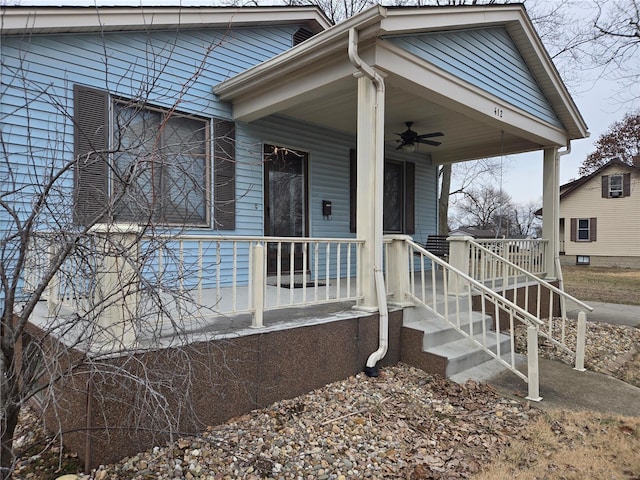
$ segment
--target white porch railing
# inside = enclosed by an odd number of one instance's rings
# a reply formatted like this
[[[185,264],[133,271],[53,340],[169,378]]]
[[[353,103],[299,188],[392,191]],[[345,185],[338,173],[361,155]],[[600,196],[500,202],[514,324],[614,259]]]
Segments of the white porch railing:
[[[406,265],[408,269],[406,297],[415,303],[420,304],[430,312],[445,321],[461,334],[469,339],[502,364],[528,383],[529,392],[528,399],[539,400],[539,380],[537,346],[537,330],[544,323],[525,310],[431,253],[407,237],[394,237],[388,252],[394,252],[388,256],[387,264]],[[528,327],[528,370],[525,374],[517,370],[515,352],[515,330],[517,323]],[[474,311],[487,315],[492,315],[497,326],[501,318],[508,317],[508,329],[501,331],[498,327],[493,331],[487,330],[485,322],[481,322],[480,332],[474,330]],[[511,348],[509,353],[501,351],[501,333],[510,337]],[[402,290],[395,290],[394,295],[398,297]]]
[[[127,279],[127,284],[137,283],[136,294],[127,296],[128,308],[113,310],[119,317],[108,320],[115,325],[142,323],[138,319],[154,317],[153,334],[180,323],[183,329],[187,318],[193,325],[239,314],[252,314],[251,326],[262,327],[264,311],[336,302],[358,301],[360,288],[357,275],[362,242],[354,239],[271,237],[233,237],[194,235],[143,235],[133,228],[129,231],[96,232],[87,239],[82,258],[74,256],[67,260],[50,284],[44,296],[48,303],[50,315],[54,315],[63,307],[81,315],[95,308],[100,299],[115,298],[114,291],[122,289],[122,268],[129,266],[128,276],[135,274],[136,280]],[[40,235],[33,247],[34,256],[27,269],[24,289],[29,290],[39,283],[56,248],[48,235]]]
[[[262,327],[264,311],[334,302],[358,301],[362,299],[359,279],[361,250],[364,242],[353,239],[270,237],[234,237],[191,235],[174,236],[145,235],[134,227],[97,231],[83,243],[80,255],[69,258],[49,285],[46,295],[51,315],[64,306],[81,315],[103,298],[111,302],[99,308],[98,322],[111,329],[109,334],[123,343],[136,343],[140,335],[140,318],[155,318],[156,325],[151,325],[152,335],[162,334],[163,328],[176,328],[176,318],[182,331],[189,331],[185,318],[202,324],[238,314],[252,314],[251,327]],[[417,303],[447,322],[529,383],[529,398],[538,399],[537,336],[542,336],[576,355],[576,368],[583,369],[585,313],[590,307],[484,246],[468,241],[452,242],[451,264],[433,255],[406,236],[385,237],[385,274],[390,299],[397,304]],[[25,279],[25,290],[37,284],[55,251],[54,243],[46,235],[38,237],[33,249],[36,254]],[[565,343],[564,319],[559,330],[553,314],[558,303],[563,313],[567,300],[580,307],[578,344],[573,348]],[[521,324],[527,328],[529,369],[526,376],[517,370],[515,355],[515,327]],[[480,333],[474,331],[473,311],[494,316],[497,331],[487,331],[483,321]],[[499,342],[487,341],[493,334],[498,340],[502,332],[508,334],[512,352],[505,356]],[[535,287],[519,291],[518,284],[523,277]],[[491,265],[493,270],[472,268],[480,264]],[[542,321],[545,311],[550,313],[546,322]],[[497,294],[493,287],[506,290]]]
[[[495,256],[477,255],[472,251],[470,268],[471,276],[476,279],[483,278],[483,282],[502,279],[504,275],[502,268],[504,263],[493,261],[497,257],[502,258],[534,275],[542,276],[546,274],[545,262],[548,252],[548,240],[540,239],[476,239],[472,242],[495,254]]]
[[[544,328],[540,329],[539,335],[575,357],[575,369],[584,369],[584,350],[586,319],[586,313],[594,309],[538,276],[543,272],[531,272],[495,251],[495,243],[479,242],[468,237],[451,242],[450,262],[464,272],[464,265],[469,265],[469,275],[477,281],[498,291],[505,297],[519,305],[545,323]],[[566,344],[566,307],[567,303],[573,304],[580,310],[577,342],[575,346]],[[505,252],[505,245],[501,244],[499,251]],[[527,254],[527,262],[533,257]],[[539,257],[543,265],[545,257]]]

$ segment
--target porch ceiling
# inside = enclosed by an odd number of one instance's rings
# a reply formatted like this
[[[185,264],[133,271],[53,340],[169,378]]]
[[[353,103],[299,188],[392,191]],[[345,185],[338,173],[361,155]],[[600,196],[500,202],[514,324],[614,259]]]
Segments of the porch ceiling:
[[[399,137],[395,134],[406,130],[405,122],[413,121],[412,129],[420,134],[441,131],[446,136],[434,139],[442,143],[438,148],[419,143],[417,153],[428,153],[435,164],[461,161],[541,149],[544,145],[511,133],[503,133],[500,128],[483,122],[423,97],[426,92],[419,96],[415,91],[404,88],[395,81],[392,76],[388,76],[385,81],[386,89],[385,120],[385,141],[391,146],[396,145]],[[282,109],[278,113],[304,121],[356,135],[357,113],[357,91],[355,78],[348,78],[331,85],[324,94],[318,94],[318,98],[304,100],[290,107]]]

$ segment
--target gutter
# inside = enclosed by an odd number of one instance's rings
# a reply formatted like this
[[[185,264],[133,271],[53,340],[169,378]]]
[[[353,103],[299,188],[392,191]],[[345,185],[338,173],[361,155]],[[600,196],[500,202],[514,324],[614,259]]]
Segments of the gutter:
[[[556,276],[558,280],[558,286],[560,290],[564,291],[564,283],[560,260],[559,254],[559,238],[554,239],[554,243],[558,242],[555,246],[554,251],[554,263],[556,272]],[[571,141],[568,139],[565,151],[559,151],[556,153],[557,163],[556,161],[558,171],[560,167],[560,158],[571,153]],[[559,207],[560,193],[558,190],[555,201],[557,204],[555,208],[558,214],[558,221],[555,227],[559,229]],[[561,300],[561,313],[563,317],[566,317],[566,306],[564,297]],[[559,171],[558,172],[558,178],[559,176]],[[558,237],[557,233],[556,237]]]
[[[376,5],[312,37],[301,44],[290,49],[268,60],[213,86],[213,91],[222,101],[228,101],[238,96],[252,91],[255,82],[265,85],[294,71],[312,66],[317,66],[318,61],[333,52],[340,52],[344,47],[344,40],[352,29],[362,30],[378,23],[386,15],[386,8]]]
[[[382,268],[383,254],[382,249],[383,235],[382,216],[383,200],[382,195],[375,195],[374,218],[374,274],[379,313],[379,348],[369,356],[364,371],[368,377],[378,377],[377,362],[387,354],[389,340],[388,317],[388,310],[386,298],[386,290]],[[355,27],[350,27],[349,32],[348,53],[349,59],[356,69],[371,80],[376,88],[376,104],[374,144],[376,153],[375,158],[376,179],[375,192],[383,192],[383,186],[384,150],[384,133],[383,129],[384,119],[385,85],[382,76],[360,58],[358,54],[358,32]]]

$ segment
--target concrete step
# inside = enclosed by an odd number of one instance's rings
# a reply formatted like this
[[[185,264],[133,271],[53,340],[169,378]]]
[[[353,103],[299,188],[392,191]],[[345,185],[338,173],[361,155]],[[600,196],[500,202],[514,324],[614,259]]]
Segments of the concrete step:
[[[481,347],[475,344],[470,338],[463,338],[426,349],[426,353],[447,359],[447,364],[445,373],[447,377],[471,368],[492,359],[492,356]],[[510,352],[511,346],[509,337],[501,333],[497,340],[495,332],[491,332],[486,335],[486,346],[493,352],[497,354],[497,350],[496,346],[499,339],[500,347],[500,353],[503,355]],[[476,340],[482,343],[482,334],[473,336]]]
[[[444,344],[458,340],[464,337],[458,330],[448,323],[440,319],[432,319],[425,321],[406,325],[410,327],[424,332],[423,341],[423,349],[426,350]],[[493,319],[488,316],[483,317],[482,315],[474,312],[472,315],[472,321],[470,326],[469,323],[460,324],[460,329],[468,335],[472,331],[475,335],[483,332],[483,325],[486,333],[493,331]]]
[[[492,356],[466,336],[462,334],[448,322],[436,316],[424,308],[405,309],[405,316],[404,327],[420,337],[421,349],[425,358],[420,362],[425,364],[434,363],[434,369],[431,373],[438,373],[449,377],[460,373],[491,360]],[[474,338],[482,344],[484,326],[486,345],[492,352],[497,353],[496,343],[500,342],[500,355],[508,354],[511,349],[511,343],[509,337],[503,334],[497,336],[493,326],[493,318],[477,312],[471,312],[471,316]],[[468,321],[469,312],[460,312],[461,319],[465,320],[459,327],[468,335],[470,328]]]
[[[470,380],[477,382],[486,382],[497,376],[503,372],[510,369],[496,359],[492,359],[471,368],[450,376],[449,379],[459,384],[463,384]],[[515,353],[515,364],[517,368],[526,372],[527,359],[526,355]],[[502,356],[502,359],[509,363],[511,362],[511,358],[510,353]]]

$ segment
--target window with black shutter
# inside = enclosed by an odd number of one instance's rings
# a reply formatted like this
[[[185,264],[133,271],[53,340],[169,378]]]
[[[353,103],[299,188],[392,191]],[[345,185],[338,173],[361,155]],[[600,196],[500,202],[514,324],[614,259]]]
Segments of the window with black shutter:
[[[118,98],[110,99],[108,92],[77,85],[74,89],[74,140],[77,163],[74,174],[75,184],[75,203],[74,214],[76,222],[85,225],[103,221],[150,222],[175,225],[211,226],[211,185],[210,120],[198,116],[151,106]],[[235,130],[233,121],[218,120],[214,124],[213,168],[214,223],[216,228],[226,230],[235,229]]]

